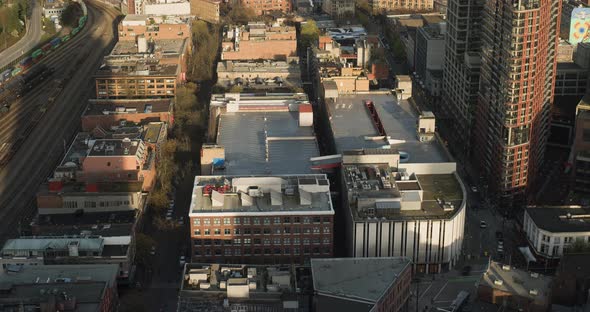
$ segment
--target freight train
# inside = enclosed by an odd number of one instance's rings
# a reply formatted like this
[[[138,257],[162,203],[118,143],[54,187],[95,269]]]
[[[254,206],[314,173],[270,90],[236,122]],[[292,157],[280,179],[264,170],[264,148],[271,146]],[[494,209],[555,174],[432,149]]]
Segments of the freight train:
[[[13,78],[1,87],[0,88],[0,107],[8,107],[13,100],[21,97],[32,89],[41,82],[52,75],[55,69],[49,67],[44,64],[39,64],[23,74]]]

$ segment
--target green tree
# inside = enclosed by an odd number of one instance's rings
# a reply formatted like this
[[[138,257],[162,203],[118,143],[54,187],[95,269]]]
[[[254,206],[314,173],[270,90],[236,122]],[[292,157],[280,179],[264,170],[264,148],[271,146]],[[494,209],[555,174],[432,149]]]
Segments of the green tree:
[[[149,262],[151,249],[156,246],[156,242],[153,238],[142,233],[137,233],[135,237],[135,260],[136,264],[143,265],[148,265]]]
[[[60,17],[60,23],[63,27],[67,27],[74,28],[78,26],[78,21],[79,17],[81,17],[83,12],[82,11],[80,4],[76,2],[69,2],[66,7],[62,13]]]
[[[310,19],[301,26],[300,40],[303,48],[306,49],[312,45],[316,45],[319,39],[320,32],[315,21]]]
[[[253,9],[249,8],[250,7],[245,7],[238,3],[238,4],[231,6],[222,6],[224,7],[220,12],[224,19],[225,24],[230,24],[228,25],[237,24],[246,24],[251,21],[255,21],[257,18],[257,16]]]

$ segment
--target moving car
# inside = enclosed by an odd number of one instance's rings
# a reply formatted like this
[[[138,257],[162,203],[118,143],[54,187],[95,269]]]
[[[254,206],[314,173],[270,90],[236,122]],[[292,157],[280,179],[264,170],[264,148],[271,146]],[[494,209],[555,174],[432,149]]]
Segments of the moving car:
[[[481,222],[480,220],[480,228],[485,229],[483,228],[487,228],[487,224],[486,222],[482,220]]]

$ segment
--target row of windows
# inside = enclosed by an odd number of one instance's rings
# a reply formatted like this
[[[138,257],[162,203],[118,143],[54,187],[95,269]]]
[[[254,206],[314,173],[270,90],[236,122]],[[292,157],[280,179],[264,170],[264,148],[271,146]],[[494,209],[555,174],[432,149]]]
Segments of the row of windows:
[[[122,200],[118,201],[97,201],[99,202],[91,201],[85,201],[84,204],[84,208],[88,208],[105,207],[111,207],[128,206],[130,205],[130,201],[126,200]],[[76,201],[64,201],[63,203],[63,207],[66,208],[78,208],[78,202]]]
[[[272,217],[274,218],[268,217],[261,218],[255,217],[252,218],[248,217],[239,217],[231,218],[227,217],[223,218],[197,218],[193,219],[193,223],[195,226],[204,225],[211,225],[209,224],[219,225],[223,222],[224,225],[240,225],[242,224],[247,225],[252,224],[256,225],[265,224],[263,225],[278,224],[302,223],[306,224],[315,223],[331,223],[331,217],[325,217],[315,216],[313,217]]]
[[[162,78],[158,79],[126,79],[128,80],[122,79],[97,79],[97,83],[103,83],[101,84],[108,83],[125,83],[125,82],[129,84],[140,83],[176,83],[176,79],[167,79]]]
[[[219,246],[224,245],[224,246],[233,245],[249,244],[260,245],[271,245],[271,243],[274,245],[292,245],[290,244],[298,245],[302,243],[305,245],[313,244],[316,245],[322,244],[323,245],[329,245],[331,242],[330,238],[325,237],[321,239],[319,238],[302,238],[304,239],[296,238],[272,238],[274,239],[267,238],[263,239],[255,238],[253,239],[249,238],[239,239],[241,238],[227,239],[223,240],[219,239],[197,239],[193,240],[194,246],[203,246],[215,245]]]
[[[218,249],[210,250],[212,249],[199,250],[195,250],[194,253],[195,256],[202,256],[200,255],[209,256],[239,256],[246,255],[244,256],[255,255],[300,255],[302,249],[299,247],[295,247],[291,248],[287,247],[288,248],[256,248],[252,249],[250,248],[246,248],[242,251],[241,249]],[[321,254],[328,255],[331,253],[331,249],[328,247],[319,248],[321,247],[303,247],[303,254],[306,255],[314,254],[317,255]]]
[[[223,229],[223,235],[232,235],[232,231],[234,235],[259,235],[263,234],[265,235],[276,234],[280,235],[281,234],[301,234],[299,233],[308,234],[320,234],[320,232],[323,234],[328,234],[331,232],[330,227],[322,227],[324,228],[316,227],[311,228],[287,227],[281,228],[277,227],[275,228],[242,228],[228,229]],[[211,229],[195,229],[193,232],[194,236],[198,236],[203,235],[207,236],[211,235]],[[222,229],[213,229],[213,235],[222,235]]]

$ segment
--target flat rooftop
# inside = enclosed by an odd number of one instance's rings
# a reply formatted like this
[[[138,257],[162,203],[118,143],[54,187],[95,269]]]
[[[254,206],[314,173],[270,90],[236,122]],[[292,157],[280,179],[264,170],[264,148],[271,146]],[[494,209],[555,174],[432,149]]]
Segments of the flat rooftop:
[[[51,215],[38,215],[33,225],[34,235],[52,236],[75,235],[95,235],[104,237],[117,236],[127,236],[131,234],[135,223],[137,211],[133,210],[130,211],[87,213],[80,215],[65,214]]]
[[[152,16],[136,14],[130,14],[125,16],[121,22],[123,26],[127,26],[138,25],[144,26],[149,25],[153,25],[157,26],[159,24],[190,24],[190,18],[169,15],[163,16]]]
[[[213,174],[236,175],[301,174],[312,173],[310,158],[320,156],[318,144],[314,133],[313,126],[300,126],[299,106],[303,104],[309,105],[306,95],[296,94],[287,94],[283,95],[273,94],[262,96],[240,94],[239,99],[228,103],[220,101],[214,94],[210,105],[225,107],[220,116],[219,120],[216,144],[225,147],[225,170],[215,170]]]
[[[527,298],[534,301],[544,301],[549,300],[549,290],[552,279],[550,277],[517,269],[497,262],[491,262],[489,268],[482,276],[479,283],[489,287],[503,291],[519,297]]]
[[[66,294],[68,299],[75,298],[75,312],[92,312],[100,310],[102,303],[102,299],[105,295],[107,287],[107,282],[87,281],[81,281],[75,283],[69,282],[26,284],[13,285],[9,284],[3,285],[3,291],[0,295],[0,309],[5,312],[20,311],[41,311],[38,307],[44,303],[46,308],[51,302],[57,306],[68,302],[62,294]]]
[[[408,258],[398,257],[389,257],[385,258],[342,258],[320,259],[311,259],[312,276],[315,291],[323,295],[333,296],[376,303],[383,297],[385,293],[395,282],[399,275],[406,270],[411,270],[411,262]]]
[[[94,281],[101,281],[110,284],[116,280],[119,269],[118,264],[90,264],[78,265],[75,264],[71,265],[53,265],[31,266],[23,266],[19,272],[3,274],[0,274],[0,283],[23,284],[34,284],[41,280],[45,283],[51,283],[58,279],[69,279],[73,282]]]
[[[125,61],[121,60],[116,62],[112,59],[107,63],[103,64],[95,73],[94,77],[108,77],[129,76],[144,77],[148,76],[165,77],[176,77],[179,68],[178,64],[159,64],[159,59],[153,59],[133,60]]]
[[[131,114],[152,113],[170,112],[173,104],[173,99],[123,99],[119,100],[99,99],[90,99],[87,108],[84,113],[84,116],[105,115]]]
[[[329,181],[325,174],[308,175],[292,175],[257,177],[249,176],[197,176],[195,179],[189,215],[196,216],[211,213],[243,213],[251,215],[261,215],[268,216],[274,213],[283,214],[334,214],[330,193]]]
[[[551,232],[590,232],[590,207],[572,206],[540,206],[538,207],[530,206],[526,208],[526,212],[537,226],[541,229]]]
[[[99,182],[95,183],[73,182],[63,182],[59,191],[59,193],[85,193],[84,196],[101,196],[120,193],[134,193],[142,191],[142,181],[127,181],[123,182]],[[49,189],[49,185],[46,183],[40,184],[39,194],[56,193]],[[92,185],[92,190],[87,189]]]
[[[310,293],[311,289],[311,271],[305,267],[296,267],[289,265],[268,265],[212,264],[189,263],[185,265],[179,295],[178,311],[196,311],[221,312],[240,308],[249,311],[309,311],[309,297],[301,292]]]
[[[370,217],[374,217],[395,220],[408,220],[428,218],[448,219],[460,210],[463,199],[463,193],[459,182],[454,174],[414,174],[408,175],[407,180],[386,164],[344,164],[344,177],[349,193],[353,190],[358,199],[349,203],[353,217],[357,220],[365,220]]]
[[[188,39],[182,39],[184,40],[172,39],[165,39],[155,40],[146,44],[149,51],[143,52],[139,52],[137,43],[134,41],[118,41],[108,57],[106,57],[106,60],[123,56],[156,54],[159,58],[169,55],[173,55],[177,57],[184,52]]]
[[[218,72],[250,72],[254,74],[259,73],[265,73],[269,72],[276,73],[291,73],[291,72],[299,74],[300,72],[300,65],[297,63],[288,63],[285,61],[270,61],[266,60],[258,61],[239,61],[226,60],[218,62],[217,67]]]
[[[440,143],[436,140],[420,142],[417,135],[417,129],[418,113],[407,100],[398,101],[391,95],[373,94],[365,95],[343,96],[327,103],[337,150],[341,153],[348,150],[379,148],[392,148],[408,154],[408,163],[428,163],[451,162]],[[364,100],[372,100],[390,142],[380,137],[364,104]]]

